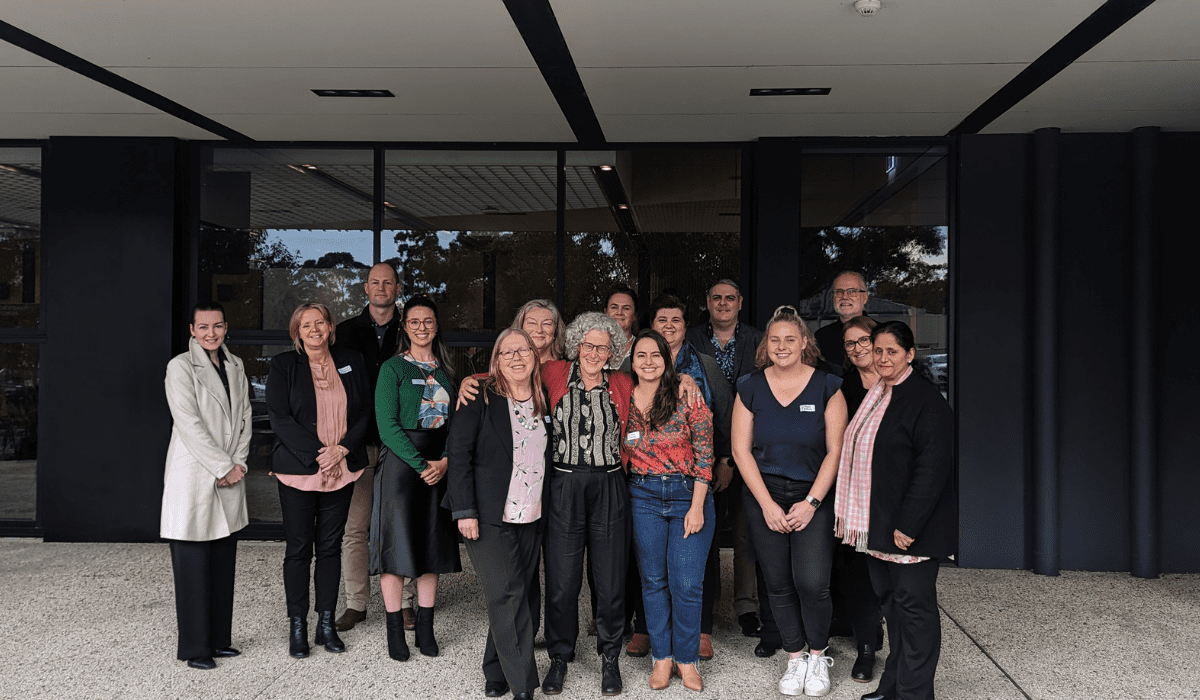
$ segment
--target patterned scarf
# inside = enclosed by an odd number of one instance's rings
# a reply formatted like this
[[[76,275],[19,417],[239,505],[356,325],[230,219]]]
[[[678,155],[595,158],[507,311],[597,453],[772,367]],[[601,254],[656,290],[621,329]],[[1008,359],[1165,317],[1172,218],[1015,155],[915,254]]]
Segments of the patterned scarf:
[[[871,478],[874,444],[881,422],[892,397],[892,387],[880,379],[872,386],[846,430],[839,466],[835,508],[835,536],[863,552],[867,551],[870,505]],[[896,383],[904,381],[912,371],[911,365]]]
[[[698,384],[707,405],[712,406],[712,392],[699,354],[685,339],[677,355],[674,368],[678,374],[687,374]]]

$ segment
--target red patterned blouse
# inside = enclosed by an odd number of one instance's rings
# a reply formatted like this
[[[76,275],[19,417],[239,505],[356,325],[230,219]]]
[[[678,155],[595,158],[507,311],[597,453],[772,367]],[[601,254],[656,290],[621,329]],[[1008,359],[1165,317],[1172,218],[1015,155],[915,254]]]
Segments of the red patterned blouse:
[[[702,402],[690,408],[685,401],[678,401],[675,412],[667,423],[649,431],[649,420],[638,410],[631,397],[628,425],[622,448],[629,460],[629,468],[632,473],[657,475],[677,473],[692,477],[704,483],[711,483],[714,458],[712,411]]]

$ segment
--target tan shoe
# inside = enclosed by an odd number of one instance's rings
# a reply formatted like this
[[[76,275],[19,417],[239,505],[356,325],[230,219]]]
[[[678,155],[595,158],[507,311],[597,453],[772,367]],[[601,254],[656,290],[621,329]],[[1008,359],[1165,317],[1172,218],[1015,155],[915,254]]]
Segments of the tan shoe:
[[[401,612],[402,612],[403,621],[405,630],[410,631],[415,630],[416,626],[416,617],[412,608],[402,608]]]
[[[703,691],[703,679],[696,668],[695,664],[675,664],[675,671],[682,679],[684,687],[690,690],[699,691]]]
[[[626,650],[626,654],[631,657],[644,657],[650,652],[650,641],[648,635],[639,633],[634,633],[631,638]]]
[[[711,635],[702,633],[700,637],[699,652],[699,658],[702,660],[710,660],[714,657],[714,652]]]
[[[664,659],[655,662],[649,680],[649,687],[653,690],[661,690],[669,687],[673,661],[670,659]]]

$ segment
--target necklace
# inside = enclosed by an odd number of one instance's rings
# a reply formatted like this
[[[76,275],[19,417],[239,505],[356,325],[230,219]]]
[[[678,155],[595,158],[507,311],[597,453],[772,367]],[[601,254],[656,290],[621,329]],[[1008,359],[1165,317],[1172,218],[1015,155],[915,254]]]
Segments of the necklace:
[[[515,399],[511,399],[514,410],[514,414],[520,426],[527,431],[534,431],[537,427],[538,423],[536,418],[532,413],[532,397],[524,401],[519,401]],[[522,415],[522,408],[526,408],[530,409],[529,415]]]

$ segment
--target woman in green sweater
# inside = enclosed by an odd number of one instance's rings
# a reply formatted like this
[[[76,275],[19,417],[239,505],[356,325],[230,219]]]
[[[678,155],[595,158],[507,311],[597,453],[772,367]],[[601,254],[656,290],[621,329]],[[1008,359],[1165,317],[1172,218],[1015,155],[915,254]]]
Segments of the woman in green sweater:
[[[389,657],[402,662],[410,657],[404,633],[401,600],[404,578],[416,578],[417,593],[416,642],[422,654],[437,657],[438,647],[433,632],[433,616],[439,574],[461,571],[456,528],[449,511],[439,507],[446,492],[446,440],[448,424],[455,401],[454,378],[449,352],[439,333],[436,304],[423,294],[410,298],[403,307],[401,325],[404,332],[397,354],[382,365],[375,393],[377,423],[384,448],[377,468],[370,534],[370,574],[379,574],[387,617],[386,623]]]

